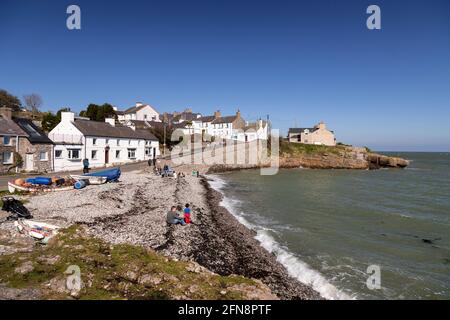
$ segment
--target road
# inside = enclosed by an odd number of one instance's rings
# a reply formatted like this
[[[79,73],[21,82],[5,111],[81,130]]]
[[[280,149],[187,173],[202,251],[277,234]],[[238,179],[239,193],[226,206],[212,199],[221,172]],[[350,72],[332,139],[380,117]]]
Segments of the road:
[[[20,178],[27,178],[39,176],[53,177],[54,176],[64,176],[70,174],[82,174],[82,171],[73,171],[69,172],[54,172],[46,174],[32,174],[34,175],[26,174],[20,174],[14,175],[0,176],[0,190],[6,190],[8,181],[11,181]],[[128,164],[121,165],[120,168],[122,172],[132,171],[142,169],[148,166],[147,161],[143,161],[145,162],[140,162]],[[95,172],[105,170],[105,168],[100,168],[96,169],[91,169],[90,172]]]

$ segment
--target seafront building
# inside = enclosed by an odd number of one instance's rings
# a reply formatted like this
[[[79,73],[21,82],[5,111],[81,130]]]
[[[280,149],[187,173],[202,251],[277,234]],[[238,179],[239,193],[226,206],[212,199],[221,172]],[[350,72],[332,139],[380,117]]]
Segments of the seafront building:
[[[29,119],[17,118],[12,116],[12,109],[3,106],[0,110],[0,173],[5,173],[11,170],[14,172],[48,172],[53,170],[53,143],[42,130],[38,127]]]
[[[334,132],[327,129],[325,122],[321,122],[312,128],[290,128],[288,134],[288,138],[289,142],[295,143],[312,144],[317,145],[336,146],[336,140]]]
[[[266,121],[259,120],[253,123],[246,122],[238,109],[235,115],[229,116],[222,116],[220,111],[216,111],[212,116],[204,116],[199,113],[194,113],[190,107],[181,112],[166,113],[160,114],[154,108],[147,104],[136,103],[136,106],[124,111],[116,111],[118,121],[123,125],[135,129],[154,128],[161,129],[165,126],[176,130],[185,136],[200,135],[204,141],[215,139],[234,140],[244,142],[249,142],[259,139],[266,140],[268,137],[268,126]]]
[[[119,122],[123,122],[131,120],[146,121],[153,121],[160,122],[160,115],[151,105],[140,103],[142,102],[137,102],[134,106],[127,109],[124,111],[115,110]]]
[[[105,122],[96,122],[85,118],[75,117],[75,114],[71,112],[61,112],[61,121],[49,134],[49,138],[54,142],[54,171],[61,171],[78,170],[83,168],[83,159],[88,159],[91,168],[100,167],[116,166],[122,164],[153,159],[159,156],[159,143],[156,137],[147,130],[134,129],[116,123],[115,119],[111,118],[105,120]]]

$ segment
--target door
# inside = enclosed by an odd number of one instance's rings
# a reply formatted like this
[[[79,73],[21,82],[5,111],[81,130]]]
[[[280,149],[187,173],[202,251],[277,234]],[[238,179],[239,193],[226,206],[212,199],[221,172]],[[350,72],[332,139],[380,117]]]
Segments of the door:
[[[26,154],[26,158],[25,163],[26,166],[25,170],[28,171],[33,171],[34,169],[34,154]]]
[[[105,164],[108,164],[109,162],[109,152],[110,148],[108,147],[106,147],[105,150]]]

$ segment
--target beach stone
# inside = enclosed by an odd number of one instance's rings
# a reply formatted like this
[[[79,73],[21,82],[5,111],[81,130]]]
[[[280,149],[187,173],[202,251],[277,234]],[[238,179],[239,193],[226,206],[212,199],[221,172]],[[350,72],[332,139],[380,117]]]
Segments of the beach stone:
[[[51,279],[47,286],[53,291],[57,292],[58,293],[68,293],[68,290],[66,286],[66,279],[62,277],[57,277],[52,279]]]
[[[146,274],[142,276],[141,276],[139,280],[139,283],[147,287],[150,287],[158,285],[161,283],[162,283],[162,279],[158,276]]]
[[[40,262],[44,263],[48,265],[53,265],[59,261],[60,260],[60,256],[58,255],[54,256],[43,256],[38,258],[37,260]]]
[[[124,277],[126,279],[130,281],[135,282],[138,280],[138,273],[134,271],[128,270],[130,271],[127,271]]]
[[[28,273],[34,270],[34,267],[32,262],[31,261],[27,261],[18,267],[15,268],[15,272],[17,273],[24,274]]]

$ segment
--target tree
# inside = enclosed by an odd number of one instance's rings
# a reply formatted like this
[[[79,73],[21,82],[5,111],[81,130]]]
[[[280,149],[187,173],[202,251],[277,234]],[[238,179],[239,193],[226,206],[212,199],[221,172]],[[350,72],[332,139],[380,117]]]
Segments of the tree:
[[[42,122],[42,128],[45,132],[49,132],[59,123],[58,118],[56,115],[51,112],[47,112],[43,115]]]
[[[45,132],[49,132],[55,128],[59,123],[61,120],[61,112],[66,112],[71,111],[70,108],[64,108],[57,111],[56,115],[51,112],[48,112],[43,115],[42,122],[42,128]]]
[[[107,103],[102,104],[104,105],[89,104],[86,110],[84,110],[80,112],[80,116],[89,118],[90,120],[103,122],[106,118],[110,118],[112,117],[116,118],[116,114],[112,105]]]
[[[3,106],[9,107],[13,109],[13,111],[19,111],[21,107],[21,102],[17,97],[12,95],[5,90],[1,89],[0,90],[0,107],[5,107]]]
[[[37,113],[42,105],[43,103],[43,101],[40,95],[33,93],[32,94],[24,95],[24,101],[27,108],[33,112]]]

